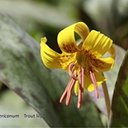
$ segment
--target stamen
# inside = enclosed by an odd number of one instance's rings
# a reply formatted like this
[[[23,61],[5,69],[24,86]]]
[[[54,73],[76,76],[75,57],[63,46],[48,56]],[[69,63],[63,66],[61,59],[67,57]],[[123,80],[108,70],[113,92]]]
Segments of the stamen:
[[[84,72],[85,72],[84,68],[81,68],[81,84],[83,90],[84,88]]]
[[[70,85],[67,91],[66,102],[67,107],[70,103],[71,99],[71,95],[74,85],[76,81],[75,79],[74,81],[73,77]]]
[[[84,84],[84,68],[81,68],[79,82],[79,89],[78,96],[77,107],[80,108],[83,100],[83,96]]]
[[[71,85],[72,79],[68,82],[68,83],[66,88],[61,97],[59,102],[62,103],[62,102],[65,98],[67,94],[67,91],[70,85]]]
[[[77,80],[77,77],[72,73],[74,73],[73,68],[75,65],[75,63],[71,63],[69,66],[68,72],[69,70],[69,76],[72,77],[72,78]]]
[[[91,80],[94,85],[96,94],[96,97],[99,98],[98,85],[97,84],[95,75],[93,71],[91,69],[90,71],[90,76]]]
[[[77,79],[77,75],[75,70],[74,73],[71,74],[73,74],[75,78],[76,79],[72,78],[71,78],[67,86],[60,99],[60,103],[62,103],[62,102],[66,97],[66,105],[69,105],[70,104],[71,96],[72,91],[74,86]],[[74,74],[75,74],[76,75],[74,75]]]
[[[79,92],[78,97],[77,108],[80,108],[82,104],[83,98],[83,93],[80,89]]]

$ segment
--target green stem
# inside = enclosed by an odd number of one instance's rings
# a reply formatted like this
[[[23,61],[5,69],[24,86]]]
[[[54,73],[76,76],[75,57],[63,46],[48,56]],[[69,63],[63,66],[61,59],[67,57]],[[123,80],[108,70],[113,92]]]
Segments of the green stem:
[[[111,109],[111,105],[108,91],[107,86],[105,81],[102,85],[104,96],[106,106],[108,119],[110,119]]]

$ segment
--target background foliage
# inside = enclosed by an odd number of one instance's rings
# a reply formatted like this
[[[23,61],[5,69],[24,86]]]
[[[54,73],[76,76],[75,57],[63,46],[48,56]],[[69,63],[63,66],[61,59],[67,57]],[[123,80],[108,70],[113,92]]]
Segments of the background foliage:
[[[12,96],[12,99],[6,99],[8,105],[5,104],[5,110],[1,108],[2,113],[9,109],[13,114],[12,104],[17,108],[25,112],[26,112],[26,108],[17,106],[16,107],[13,102],[8,102],[9,100],[13,100],[17,103],[27,104],[30,114],[33,110],[29,106],[35,109],[43,119],[34,119],[38,127],[48,127],[59,126],[63,127],[67,126],[91,127],[93,126],[98,127],[106,127],[107,123],[106,110],[103,98],[102,91],[101,92],[101,96],[99,100],[95,100],[93,93],[89,94],[85,93],[83,106],[79,111],[76,107],[77,98],[74,96],[71,104],[68,108],[63,104],[59,104],[58,101],[66,85],[68,79],[67,74],[59,70],[50,70],[45,68],[41,62],[39,51],[39,44],[41,36],[47,36],[49,41],[48,45],[56,51],[60,52],[56,42],[56,37],[59,31],[66,26],[78,21],[83,21],[88,25],[90,29],[96,29],[111,37],[114,41],[116,49],[116,61],[114,70],[104,73],[108,80],[107,83],[112,104],[112,118],[110,123],[110,127],[127,127],[128,105],[128,55],[127,51],[128,47],[128,1],[126,0],[67,0],[63,1],[55,0],[25,0],[27,1],[19,0],[1,0],[0,3],[0,77],[1,85],[0,104],[4,105],[4,97],[9,96],[11,98],[9,90],[13,91],[18,95]],[[25,126],[31,127],[34,126],[33,121],[29,123],[22,119],[19,119],[19,123],[24,122]],[[16,100],[19,95],[25,102],[25,103],[19,100]],[[0,127],[5,126],[5,122],[1,120]],[[12,123],[12,127],[18,125],[11,121]],[[7,124],[11,126],[11,123]]]

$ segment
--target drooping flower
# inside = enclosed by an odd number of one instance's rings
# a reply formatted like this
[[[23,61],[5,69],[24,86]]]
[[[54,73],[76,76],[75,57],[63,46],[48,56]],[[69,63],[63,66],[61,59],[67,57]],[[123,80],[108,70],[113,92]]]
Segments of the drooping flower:
[[[46,45],[47,40],[45,37],[41,39],[40,49],[41,55],[42,60],[45,66],[49,68],[59,68],[68,71],[70,78],[66,88],[60,99],[60,103],[61,102],[65,99],[66,99],[66,105],[70,105],[72,91],[74,89],[75,94],[79,97],[78,98],[77,106],[79,109],[82,103],[84,89],[87,89],[89,91],[94,91],[94,89],[96,93],[96,97],[99,97],[98,86],[102,84],[106,79],[105,78],[102,74],[106,71],[112,69],[114,63],[115,57],[115,52],[112,41],[110,38],[99,32],[94,30],[90,31],[88,27],[85,23],[81,22],[78,22],[72,25],[71,25],[59,32],[57,40],[62,53],[58,53],[50,48],[47,44]],[[75,38],[76,33],[80,38],[79,43]],[[107,52],[108,54],[106,57],[104,56]]]

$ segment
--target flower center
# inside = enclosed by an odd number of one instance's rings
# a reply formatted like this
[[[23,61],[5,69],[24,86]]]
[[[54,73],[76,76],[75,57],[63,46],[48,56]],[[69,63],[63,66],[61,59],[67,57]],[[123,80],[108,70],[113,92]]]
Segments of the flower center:
[[[92,60],[96,57],[89,51],[82,50],[78,52],[76,56],[77,63],[82,67],[85,68],[90,68],[92,64],[91,65],[91,60]]]
[[[89,78],[94,85],[95,90],[97,99],[99,96],[98,90],[97,87],[97,82],[95,74],[93,71],[92,64],[92,60],[96,58],[95,57],[91,52],[83,50],[82,52],[82,50],[77,52],[76,57],[77,62],[71,62],[68,67],[69,74],[70,78],[69,82],[65,90],[60,99],[60,104],[65,98],[66,100],[66,105],[69,105],[71,100],[71,94],[73,89],[77,82],[78,82],[78,87],[77,94],[78,96],[77,107],[80,108],[83,100],[84,87],[85,85],[83,84],[86,84],[84,78],[85,80],[85,74],[88,75]]]

